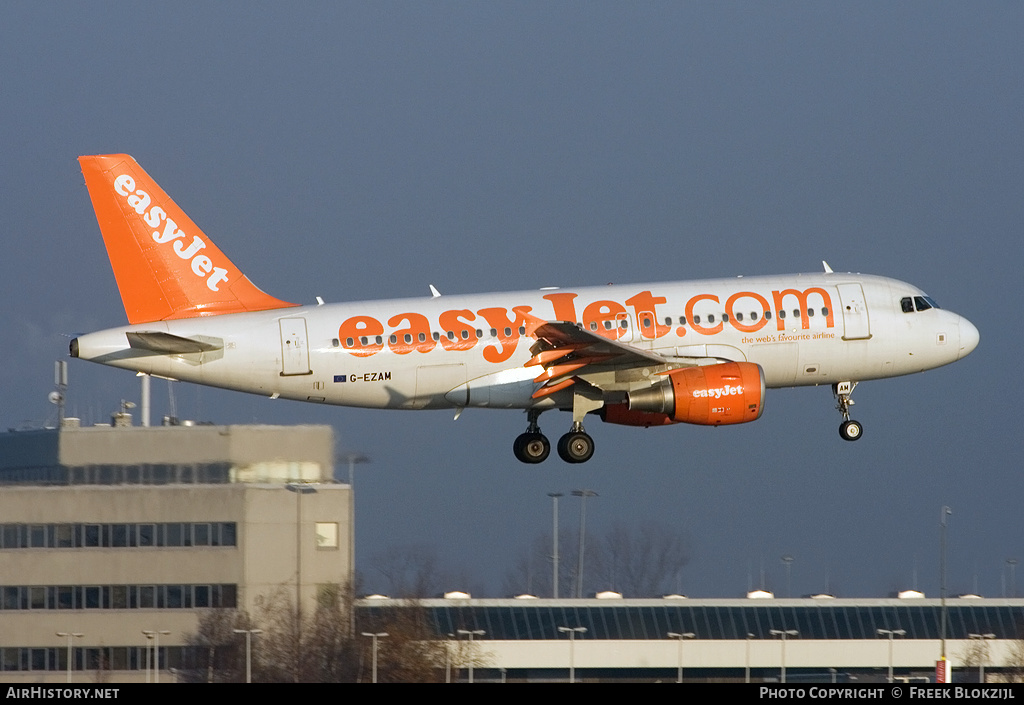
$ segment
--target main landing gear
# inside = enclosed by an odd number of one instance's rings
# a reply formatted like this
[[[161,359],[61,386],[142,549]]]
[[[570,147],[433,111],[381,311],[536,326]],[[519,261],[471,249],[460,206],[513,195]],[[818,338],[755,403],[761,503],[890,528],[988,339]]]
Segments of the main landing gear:
[[[550,454],[550,442],[541,432],[537,421],[540,411],[528,410],[528,430],[516,438],[513,447],[515,457],[523,463],[532,464],[543,462]],[[581,422],[574,422],[571,430],[560,438],[557,445],[558,455],[567,463],[582,463],[587,461],[593,456],[595,447],[593,439],[585,431]]]
[[[858,382],[841,382],[833,385],[833,393],[837,400],[837,408],[843,416],[844,420],[839,427],[839,434],[846,441],[856,441],[862,436],[863,428],[859,422],[850,419],[849,407],[854,404],[851,396]]]

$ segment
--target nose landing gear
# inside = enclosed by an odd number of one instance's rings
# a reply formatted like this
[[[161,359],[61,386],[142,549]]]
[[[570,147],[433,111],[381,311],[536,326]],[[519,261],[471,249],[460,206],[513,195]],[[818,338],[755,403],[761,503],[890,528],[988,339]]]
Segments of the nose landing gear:
[[[862,436],[863,428],[859,422],[850,419],[849,409],[854,403],[851,396],[858,382],[841,382],[833,385],[833,393],[837,400],[837,409],[842,415],[844,420],[839,427],[839,434],[846,441],[856,441]]]

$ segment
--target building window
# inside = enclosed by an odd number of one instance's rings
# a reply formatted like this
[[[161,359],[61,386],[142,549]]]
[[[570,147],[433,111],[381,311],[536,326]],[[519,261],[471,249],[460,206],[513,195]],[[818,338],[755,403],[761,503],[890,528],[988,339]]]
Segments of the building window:
[[[316,522],[316,540],[318,549],[337,549],[339,546],[339,528],[337,522]]]

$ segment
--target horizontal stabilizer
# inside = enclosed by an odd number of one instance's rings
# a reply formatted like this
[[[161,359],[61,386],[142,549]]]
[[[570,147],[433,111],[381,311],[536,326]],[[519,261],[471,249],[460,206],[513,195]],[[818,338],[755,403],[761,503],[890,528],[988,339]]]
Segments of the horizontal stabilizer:
[[[223,345],[175,335],[169,333],[156,331],[138,331],[125,333],[132,349],[141,349],[163,354],[181,354],[205,352],[220,349]]]

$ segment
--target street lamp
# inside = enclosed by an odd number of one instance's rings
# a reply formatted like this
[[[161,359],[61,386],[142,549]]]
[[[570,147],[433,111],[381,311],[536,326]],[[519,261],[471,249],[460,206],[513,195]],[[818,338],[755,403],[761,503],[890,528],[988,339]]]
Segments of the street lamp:
[[[773,636],[779,636],[781,640],[781,683],[786,683],[785,645],[788,636],[796,636],[800,633],[796,630],[778,630],[772,629],[769,633]]]
[[[569,683],[575,683],[574,652],[574,643],[576,634],[585,634],[588,630],[584,627],[568,627],[560,626],[557,628],[560,633],[568,633],[570,642]]]
[[[470,643],[469,654],[468,681],[470,683],[474,683],[474,678],[473,663],[474,659],[473,646],[472,647],[474,636],[482,636],[485,634],[485,630],[473,630],[457,629],[456,633],[463,636],[467,636]]]
[[[559,537],[558,514],[558,501],[560,497],[564,496],[563,493],[555,492],[551,492],[547,495],[553,499],[553,550],[552,554],[553,568],[553,573],[552,577],[553,583],[553,590],[552,592],[554,600],[559,598]]]
[[[996,638],[994,633],[986,633],[982,634],[970,633],[968,635],[969,639],[982,641],[982,647],[979,654],[979,683],[985,683],[984,665],[988,655],[988,650],[987,641]]]
[[[258,629],[234,629],[233,632],[237,634],[246,634],[246,683],[251,683],[251,639],[253,634],[262,634],[264,630]]]
[[[73,653],[72,644],[73,638],[79,638],[84,637],[84,633],[66,632],[57,632],[56,635],[67,639],[67,683],[72,683],[73,657],[72,659]]]
[[[879,635],[887,635],[889,640],[888,659],[888,682],[893,683],[893,644],[895,636],[904,636],[906,632],[903,629],[893,630],[882,629],[880,628],[875,631]]]
[[[669,632],[667,636],[678,640],[678,656],[677,679],[677,683],[683,683],[683,640],[696,638],[694,632]]]
[[[745,683],[750,683],[750,673],[751,669],[750,660],[750,648],[751,640],[755,638],[755,634],[747,632],[745,641],[746,643],[745,666]]]
[[[294,631],[295,635],[295,644],[293,669],[293,682],[299,682],[300,650],[302,627],[302,601],[301,588],[302,584],[301,541],[301,516],[302,495],[318,493],[316,488],[307,483],[291,482],[284,485],[285,489],[296,494],[296,517],[295,528],[296,550],[295,556],[296,564],[295,582],[296,614]]]
[[[372,639],[372,683],[378,683],[377,673],[378,639],[390,636],[387,632],[377,632],[373,633],[369,632],[361,632],[362,636],[369,637]]]
[[[150,682],[150,674],[149,670],[150,658],[149,659],[150,648],[153,649],[155,665],[153,671],[153,683],[159,683],[160,662],[159,641],[160,635],[168,635],[172,632],[168,630],[143,630],[142,633],[147,637],[147,683]],[[149,641],[154,642],[151,648]]]
[[[943,682],[951,682],[951,675],[948,671],[948,665],[946,655],[946,629],[947,621],[946,588],[947,518],[952,512],[950,506],[943,506],[940,515],[940,596],[941,600],[940,619],[940,638],[941,650],[940,659],[943,670]]]
[[[582,598],[583,592],[583,574],[585,543],[585,513],[586,499],[589,497],[596,497],[599,495],[592,490],[586,489],[572,490],[572,495],[581,498],[580,531],[578,563],[577,566],[577,573],[576,598]]]

